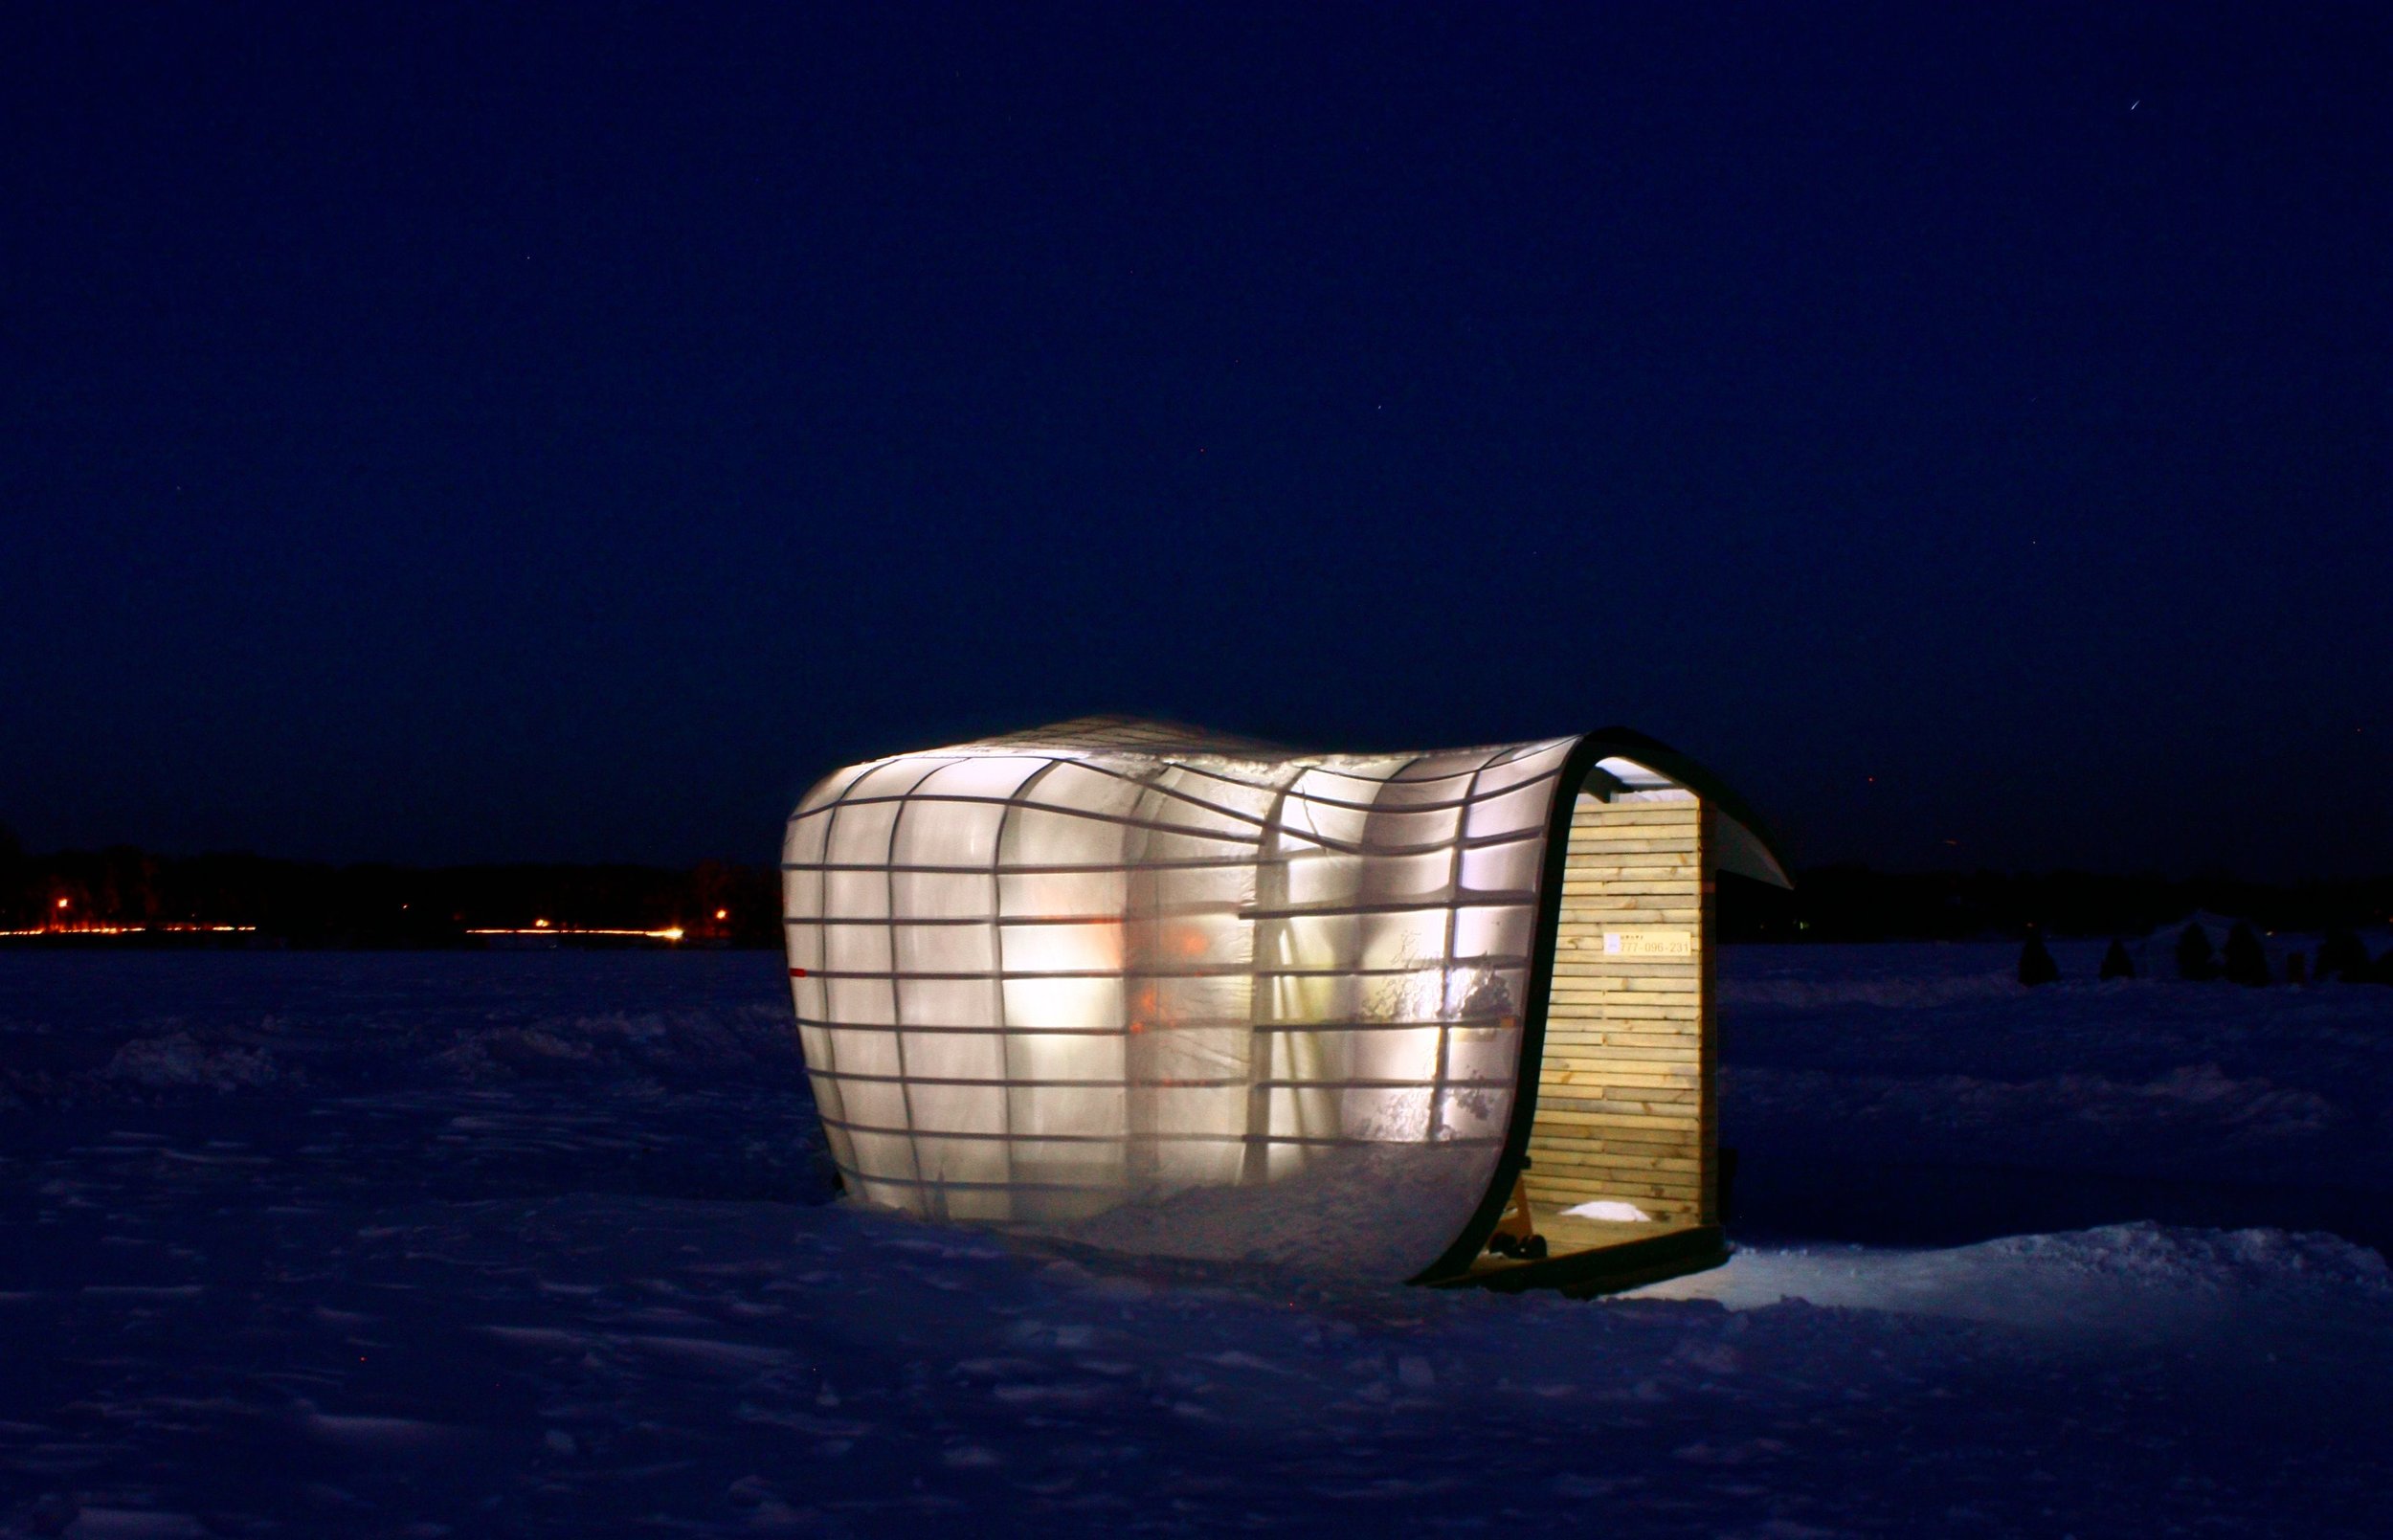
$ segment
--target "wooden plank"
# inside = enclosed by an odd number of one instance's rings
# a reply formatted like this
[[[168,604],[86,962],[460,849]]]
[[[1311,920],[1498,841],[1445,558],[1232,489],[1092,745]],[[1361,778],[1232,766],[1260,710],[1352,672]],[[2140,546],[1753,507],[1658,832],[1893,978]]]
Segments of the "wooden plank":
[[[1677,1134],[1667,1140],[1577,1139],[1558,1132],[1551,1137],[1542,1135],[1532,1141],[1531,1150],[1548,1149],[1560,1158],[1577,1162],[1607,1163],[1617,1158],[1628,1160],[1633,1164],[1654,1159],[1695,1159],[1700,1152],[1685,1125],[1681,1124]],[[1592,1130],[1599,1133],[1609,1133],[1613,1130]]]
[[[1549,1022],[1556,1027],[1574,1027],[1585,1031],[1598,1031],[1608,1025],[1618,1030],[1644,1021],[1696,1024],[1701,1008],[1691,1005],[1658,1003],[1648,998],[1625,997],[1607,1003],[1553,1002],[1549,1009]]]
[[[1581,1129],[1620,1143],[1672,1144],[1697,1137],[1700,1130],[1700,1108],[1692,1106],[1678,1108],[1668,1115],[1658,1113],[1600,1113],[1538,1106],[1536,1123],[1552,1127],[1554,1138],[1567,1137],[1571,1129]]]
[[[1679,1137],[1692,1123],[1692,1114],[1595,1114],[1556,1109],[1550,1114],[1557,1128],[1569,1127],[1602,1130],[1602,1136],[1628,1139],[1649,1134],[1653,1137]],[[1548,1109],[1540,1105],[1537,1122],[1547,1122]]]
[[[1599,1068],[1556,1071],[1549,1066],[1536,1082],[1541,1095],[1548,1091],[1559,1096],[1598,1094],[1617,1097],[1694,1091],[1700,1088],[1699,1066],[1691,1058],[1669,1061],[1605,1065]]]
[[[1532,1149],[1529,1177],[1533,1194],[1544,1199],[1558,1183],[1586,1184],[1616,1182],[1632,1182],[1685,1191],[1699,1190],[1704,1179],[1690,1149],[1676,1152],[1686,1170],[1654,1170],[1632,1165],[1611,1166],[1594,1164],[1565,1165],[1556,1151]]]
[[[1677,863],[1642,859],[1607,862],[1567,873],[1562,890],[1566,896],[1581,891],[1602,892],[1611,884],[1625,882],[1647,883],[1685,883],[1691,892],[1700,882],[1700,871],[1690,863]]]
[[[1567,1017],[1588,1023],[1616,1015],[1638,1016],[1656,1012],[1681,1012],[1690,1016],[1700,1009],[1700,997],[1660,995],[1651,991],[1592,990],[1578,987],[1576,982],[1567,993],[1549,997],[1549,1017]],[[1641,1026],[1622,1024],[1611,1030],[1674,1032],[1688,1029],[1677,1026]]]
[[[1555,1071],[1549,1066],[1537,1081],[1541,1089],[1551,1086],[1561,1092],[1593,1087],[1660,1091],[1692,1090],[1699,1081],[1699,1065],[1690,1059],[1668,1060],[1616,1063],[1594,1069]]]
[[[1549,1056],[1542,1061],[1538,1083],[1585,1083],[1556,1078],[1568,1076],[1600,1078],[1622,1072],[1646,1075],[1666,1074],[1675,1078],[1676,1083],[1694,1085],[1700,1083],[1701,1070],[1699,1056],[1690,1048],[1665,1050],[1639,1050],[1635,1058],[1611,1058],[1593,1050],[1581,1050],[1569,1056]]]
[[[1601,1044],[1615,1044],[1623,1047],[1694,1051],[1701,1024],[1690,1016],[1681,1020],[1642,1016],[1614,1019],[1548,1013],[1548,1040],[1565,1033],[1590,1047]]]
[[[1690,988],[1672,990],[1652,987],[1635,978],[1573,978],[1567,986],[1555,982],[1550,1007],[1578,1007],[1584,1009],[1653,1009],[1657,1007],[1677,1007],[1687,1013],[1703,1006],[1704,998]]]
[[[1614,1111],[1659,1116],[1684,1116],[1699,1102],[1699,1088],[1692,1086],[1637,1086],[1615,1084],[1561,1086],[1540,1085],[1538,1106],[1540,1114],[1550,1111]]]
[[[1566,988],[1578,993],[1624,993],[1643,996],[1682,996],[1690,1001],[1700,998],[1700,977],[1692,975],[1624,974],[1595,977],[1576,977],[1556,981],[1556,989]]]
[[[1630,1170],[1576,1169],[1550,1172],[1540,1165],[1531,1172],[1532,1190],[1539,1203],[1557,1201],[1566,1204],[1587,1201],[1591,1197],[1641,1196],[1657,1197],[1668,1202],[1689,1202],[1700,1200],[1703,1179],[1694,1172],[1666,1172]]]
[[[1600,1153],[1607,1149],[1644,1154],[1669,1153],[1656,1146],[1687,1143],[1696,1130],[1684,1112],[1667,1119],[1646,1116],[1635,1117],[1636,1127],[1612,1127],[1556,1121],[1550,1123],[1541,1115],[1532,1133],[1532,1142],[1549,1141],[1584,1152]],[[1616,1118],[1615,1123],[1630,1120]]]
[[[1562,1097],[1593,1094],[1619,1097],[1661,1096],[1665,1093],[1692,1092],[1700,1088],[1700,1065],[1690,1057],[1666,1060],[1607,1064],[1599,1068],[1558,1071],[1548,1067],[1536,1082],[1541,1093],[1548,1091]]]
[[[1590,865],[1620,858],[1649,856],[1693,856],[1698,854],[1699,839],[1692,832],[1685,834],[1608,834],[1597,837],[1573,836],[1568,842],[1568,852],[1572,858],[1589,858]]]
[[[1696,1065],[1689,1062],[1681,1073],[1676,1065],[1639,1065],[1648,1073],[1623,1073],[1617,1069],[1566,1072],[1567,1078],[1548,1074],[1537,1081],[1540,1111],[1550,1106],[1566,1106],[1576,1100],[1590,1098],[1671,1103],[1693,1100],[1701,1088]],[[1659,1068],[1674,1073],[1649,1073]]]
[[[1635,1201],[1658,1217],[1667,1217],[1679,1204],[1691,1212],[1700,1201],[1700,1187],[1689,1187],[1626,1178],[1567,1183],[1554,1189],[1552,1194],[1566,1206],[1579,1202],[1608,1199]]]
[[[1698,1007],[1656,1005],[1646,1001],[1623,1000],[1609,1008],[1562,1002],[1550,1007],[1548,1014],[1548,1035],[1566,1033],[1595,1040],[1604,1033],[1625,1031],[1697,1031],[1701,1025]]]
[[[1585,1168],[1617,1168],[1624,1170],[1646,1170],[1678,1174],[1696,1174],[1700,1169],[1700,1160],[1692,1154],[1650,1154],[1593,1151],[1532,1145],[1532,1174],[1565,1172]]]
[[[1575,1115],[1618,1115],[1674,1120],[1686,1138],[1694,1139],[1700,1119],[1700,1098],[1680,1101],[1652,1099],[1637,1092],[1609,1097],[1575,1097],[1540,1096],[1537,1111],[1540,1123]]]
[[[1669,1204],[1701,1202],[1702,1179],[1689,1173],[1653,1173],[1629,1171],[1589,1171],[1551,1174],[1538,1168],[1532,1172],[1532,1190],[1539,1203],[1554,1202],[1565,1206],[1597,1198],[1635,1196],[1650,1212],[1655,1212],[1650,1199]]]
[[[1700,1043],[1689,1023],[1690,1031],[1675,1038],[1649,1033],[1587,1035],[1602,1038],[1600,1041],[1550,1041],[1542,1058],[1544,1073],[1573,1073],[1595,1069],[1623,1068],[1650,1072],[1663,1068],[1683,1069],[1691,1077],[1700,1073]]]
[[[1619,1184],[1637,1184],[1649,1188],[1695,1194],[1702,1187],[1702,1177],[1691,1159],[1682,1163],[1690,1169],[1680,1171],[1645,1170],[1634,1167],[1561,1166],[1549,1155],[1542,1159],[1533,1151],[1530,1177],[1532,1193],[1542,1200],[1569,1188]]]
[[[1694,837],[1698,832],[1695,821],[1682,815],[1674,816],[1646,816],[1614,820],[1574,820],[1569,836],[1573,843],[1617,837]]]
[[[1658,1181],[1691,1181],[1701,1176],[1699,1151],[1692,1145],[1656,1149],[1643,1158],[1633,1154],[1580,1150],[1546,1146],[1532,1146],[1530,1150],[1532,1192],[1542,1188],[1550,1178],[1580,1180],[1616,1174]]]
[[[1692,985],[1700,981],[1700,957],[1693,949],[1683,956],[1644,955],[1605,950],[1601,944],[1603,935],[1595,936],[1596,946],[1567,950],[1557,948],[1555,958],[1556,976],[1680,978]],[[1621,926],[1620,929],[1679,928]]]

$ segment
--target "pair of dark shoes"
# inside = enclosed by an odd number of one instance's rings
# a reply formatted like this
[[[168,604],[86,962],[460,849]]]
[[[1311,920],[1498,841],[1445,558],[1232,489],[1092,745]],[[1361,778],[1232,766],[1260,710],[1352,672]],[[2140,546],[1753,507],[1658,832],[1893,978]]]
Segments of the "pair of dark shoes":
[[[1548,1242],[1542,1235],[1532,1235],[1525,1239],[1499,1232],[1488,1240],[1487,1250],[1494,1254],[1528,1261],[1545,1260],[1549,1254]]]

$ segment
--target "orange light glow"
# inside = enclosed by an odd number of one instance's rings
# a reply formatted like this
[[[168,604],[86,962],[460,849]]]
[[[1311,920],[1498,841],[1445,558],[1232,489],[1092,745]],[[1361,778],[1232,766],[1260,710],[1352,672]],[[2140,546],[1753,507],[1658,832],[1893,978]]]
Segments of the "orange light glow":
[[[717,922],[728,920],[728,909],[719,908],[714,913],[713,917]]]
[[[557,926],[546,920],[538,920],[532,927],[468,927],[463,933],[480,936],[591,936],[641,938],[679,942],[686,934],[682,926],[648,929],[622,927]]]
[[[56,902],[56,907],[61,910],[67,909],[70,905],[70,900],[66,897],[60,897]]]
[[[77,935],[121,935],[149,933],[205,933],[238,934],[255,933],[256,926],[181,922],[168,922],[142,924],[114,924],[92,921],[78,921],[27,928],[0,929],[0,937],[26,937],[72,934]]]

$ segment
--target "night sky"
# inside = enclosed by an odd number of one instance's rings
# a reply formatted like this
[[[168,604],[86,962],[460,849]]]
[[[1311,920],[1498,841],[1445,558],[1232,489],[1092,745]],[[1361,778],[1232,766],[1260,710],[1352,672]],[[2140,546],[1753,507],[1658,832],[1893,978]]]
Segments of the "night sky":
[[[771,859],[780,817],[813,778],[848,760],[1093,711],[1136,710],[1319,748],[1424,748],[1634,725],[1713,765],[1778,824],[1796,861],[2316,876],[2393,870],[2393,29],[2384,11],[1969,7],[905,8],[103,7],[11,7],[0,40],[0,815],[34,849],[123,842],[339,859]]]

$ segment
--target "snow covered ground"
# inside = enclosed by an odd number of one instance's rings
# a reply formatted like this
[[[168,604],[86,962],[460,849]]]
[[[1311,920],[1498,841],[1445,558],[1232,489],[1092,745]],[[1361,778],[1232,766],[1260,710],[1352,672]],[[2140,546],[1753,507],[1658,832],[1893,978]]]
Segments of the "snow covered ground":
[[[2379,1253],[2393,1177],[2393,990],[2069,983],[2031,993],[2010,984],[2008,948],[1735,949],[1724,963],[1725,1128],[1740,1151],[1738,1255],[1727,1268],[1622,1300],[1580,1303],[1087,1262],[831,1204],[773,957],[754,954],[0,954],[0,1533],[81,1536],[796,1533],[1373,1532],[1497,1534],[1533,1525],[1633,1535],[2382,1533],[2393,1528],[2393,1283]],[[2091,977],[2093,952],[2060,949],[2072,981]]]

